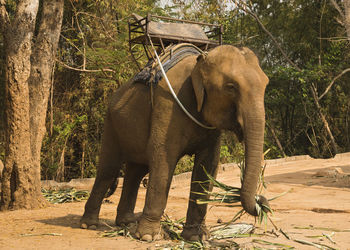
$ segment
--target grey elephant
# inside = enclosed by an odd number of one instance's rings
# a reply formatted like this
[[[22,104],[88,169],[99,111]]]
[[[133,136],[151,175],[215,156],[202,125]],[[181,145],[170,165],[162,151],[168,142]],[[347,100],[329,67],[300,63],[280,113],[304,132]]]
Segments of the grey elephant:
[[[166,206],[171,180],[178,160],[185,155],[195,155],[186,221],[182,234],[186,240],[199,240],[205,233],[205,218],[207,205],[195,203],[196,199],[204,198],[196,193],[204,191],[197,181],[204,181],[208,179],[203,169],[203,165],[209,174],[216,176],[220,150],[220,135],[222,130],[233,130],[239,139],[244,141],[246,166],[241,191],[241,202],[244,209],[250,214],[256,216],[256,189],[261,166],[261,157],[263,152],[264,130],[265,124],[264,95],[268,79],[260,67],[257,58],[251,50],[223,44],[211,50],[206,54],[188,56],[179,62],[166,73],[180,101],[195,118],[203,123],[217,129],[209,129],[201,127],[190,119],[180,108],[171,95],[163,78],[153,90],[153,102],[151,101],[149,86],[131,82],[120,87],[112,97],[105,121],[100,161],[95,182],[90,197],[85,206],[85,211],[80,223],[82,228],[92,228],[97,226],[99,212],[103,198],[123,164],[127,164],[122,193],[117,210],[116,225],[127,224],[138,220],[136,236],[143,240],[154,240],[159,238],[160,220]],[[139,219],[134,213],[135,204],[141,179],[148,173],[149,177],[145,203],[142,214]]]

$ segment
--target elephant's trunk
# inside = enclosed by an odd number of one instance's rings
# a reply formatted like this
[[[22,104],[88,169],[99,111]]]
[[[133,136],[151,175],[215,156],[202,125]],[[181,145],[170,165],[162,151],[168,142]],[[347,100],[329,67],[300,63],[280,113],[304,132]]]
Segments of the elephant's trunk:
[[[241,191],[241,201],[242,205],[246,212],[254,216],[257,216],[256,203],[256,199],[255,199],[257,188],[258,181],[261,169],[261,165],[263,150],[264,135],[265,119],[265,114],[263,101],[247,104],[246,106],[247,110],[243,111],[243,123],[245,150],[245,166],[242,186]]]

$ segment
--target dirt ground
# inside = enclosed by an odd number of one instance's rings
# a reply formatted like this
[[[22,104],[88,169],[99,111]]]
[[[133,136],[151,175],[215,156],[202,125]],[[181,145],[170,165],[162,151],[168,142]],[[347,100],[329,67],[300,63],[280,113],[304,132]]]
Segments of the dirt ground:
[[[266,162],[265,180],[268,184],[265,196],[270,198],[287,191],[287,194],[270,202],[274,212],[272,219],[277,227],[281,229],[294,239],[325,244],[337,249],[350,249],[350,153],[338,155],[333,159],[312,159],[306,156],[291,157],[277,160],[270,160]],[[19,211],[0,212],[0,249],[144,249],[156,249],[173,242],[167,240],[149,243],[141,242],[128,237],[102,238],[100,233],[110,229],[108,225],[113,225],[116,213],[116,206],[120,195],[121,187],[110,199],[112,203],[104,203],[101,210],[101,225],[96,231],[79,229],[79,219],[83,212],[85,202],[81,202],[51,205],[47,208],[38,210],[30,211],[23,210]],[[183,174],[174,178],[172,185],[166,210],[166,214],[173,219],[179,219],[185,216],[186,212],[189,192],[190,174]],[[232,239],[244,248],[249,249],[254,247],[267,248],[278,248],[278,246],[268,245],[263,245],[261,240],[289,245],[299,249],[316,249],[315,247],[305,245],[288,239],[278,232],[251,237]],[[218,224],[218,218],[224,222],[229,221],[240,208],[211,207],[208,212],[206,224],[210,227]],[[217,179],[232,186],[240,186],[239,169],[232,164],[222,165]],[[142,211],[145,193],[145,188],[141,186],[136,211]],[[274,230],[270,222],[266,226],[257,224],[256,234]],[[241,218],[239,222],[254,223],[254,219],[246,215]],[[324,234],[332,235],[333,244],[327,237],[316,237]],[[254,239],[260,241],[253,243]]]

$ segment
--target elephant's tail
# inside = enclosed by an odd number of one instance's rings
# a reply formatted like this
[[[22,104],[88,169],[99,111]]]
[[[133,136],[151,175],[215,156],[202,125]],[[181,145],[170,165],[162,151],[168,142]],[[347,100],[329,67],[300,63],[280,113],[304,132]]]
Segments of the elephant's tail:
[[[114,178],[112,183],[105,195],[105,198],[107,198],[111,196],[115,192],[118,185],[118,182],[119,178],[118,180],[119,175],[116,175]]]

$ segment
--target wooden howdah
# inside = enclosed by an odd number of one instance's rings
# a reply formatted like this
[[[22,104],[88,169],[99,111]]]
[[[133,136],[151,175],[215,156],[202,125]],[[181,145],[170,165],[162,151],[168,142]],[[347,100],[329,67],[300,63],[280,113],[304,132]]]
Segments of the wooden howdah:
[[[150,47],[150,40],[158,49],[160,53],[167,47],[170,45],[182,43],[190,43],[198,47],[202,50],[205,51],[211,48],[222,44],[222,26],[220,25],[191,21],[153,15],[149,14],[145,17],[140,16],[134,13],[129,20],[129,47],[132,57],[141,71],[141,66],[138,60],[137,53],[141,50],[137,46],[142,46],[149,60],[154,59],[152,51]]]

